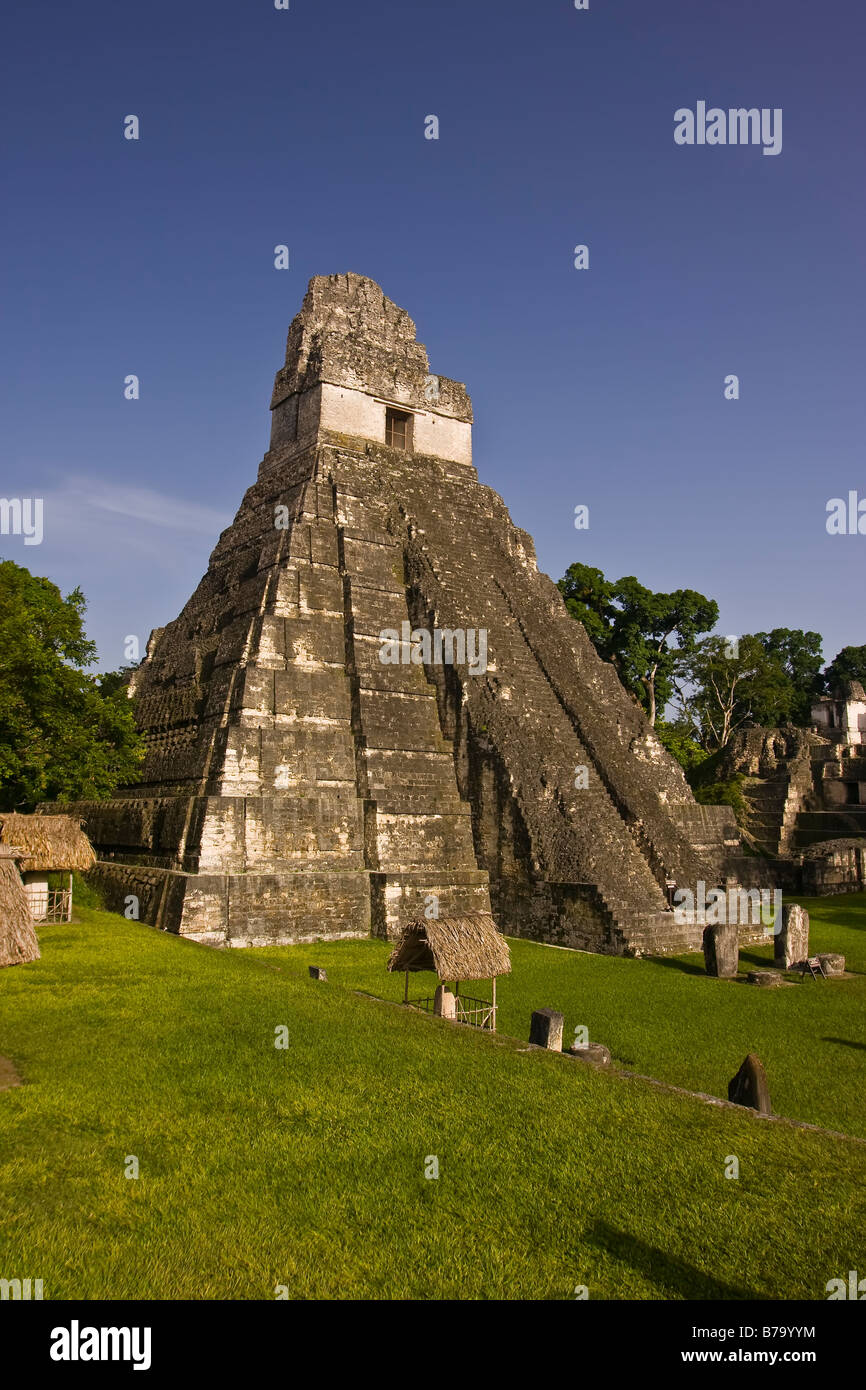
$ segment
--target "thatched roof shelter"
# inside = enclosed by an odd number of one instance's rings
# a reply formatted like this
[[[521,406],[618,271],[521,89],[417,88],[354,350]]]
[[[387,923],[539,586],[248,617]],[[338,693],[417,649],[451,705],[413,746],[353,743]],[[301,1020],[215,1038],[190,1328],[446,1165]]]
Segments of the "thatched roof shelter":
[[[62,814],[52,815],[0,813],[0,846],[12,848],[16,851],[15,856],[23,873],[63,870],[85,872],[97,861],[94,851],[77,818]]]
[[[388,961],[388,971],[434,971],[441,980],[470,980],[494,978],[511,972],[510,951],[491,914],[473,913],[418,920],[406,926]]]
[[[40,954],[34,924],[22,882],[13,856],[7,851],[0,849],[0,967],[30,962],[39,958]]]

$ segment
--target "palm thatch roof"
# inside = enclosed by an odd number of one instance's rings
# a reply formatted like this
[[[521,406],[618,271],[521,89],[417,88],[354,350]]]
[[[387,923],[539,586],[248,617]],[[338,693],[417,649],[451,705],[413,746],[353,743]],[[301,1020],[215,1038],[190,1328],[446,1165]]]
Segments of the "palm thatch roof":
[[[8,813],[0,815],[0,845],[14,848],[22,873],[62,870],[87,871],[95,862],[96,856],[77,818],[63,814],[51,815]]]
[[[441,980],[469,980],[490,978],[511,972],[510,951],[491,914],[473,913],[418,920],[406,926],[388,961],[388,971],[434,971]]]
[[[0,967],[30,962],[39,958],[40,954],[33,920],[20,876],[14,860],[10,855],[0,852]]]

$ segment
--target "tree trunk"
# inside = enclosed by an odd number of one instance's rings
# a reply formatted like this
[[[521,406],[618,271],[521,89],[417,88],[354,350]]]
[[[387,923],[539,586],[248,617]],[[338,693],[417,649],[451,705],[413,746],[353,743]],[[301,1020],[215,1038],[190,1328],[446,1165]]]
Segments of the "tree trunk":
[[[649,711],[648,716],[651,727],[655,727],[656,717],[655,673],[655,669],[653,669],[646,682],[649,699]]]

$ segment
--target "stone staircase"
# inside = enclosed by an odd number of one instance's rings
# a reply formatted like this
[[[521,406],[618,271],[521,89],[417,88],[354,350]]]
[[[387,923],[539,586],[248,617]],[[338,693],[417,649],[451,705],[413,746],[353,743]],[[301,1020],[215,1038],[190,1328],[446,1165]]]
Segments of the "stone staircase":
[[[861,807],[851,806],[832,811],[803,811],[797,817],[791,846],[796,853],[816,843],[839,838],[863,837],[866,842],[866,806]]]
[[[779,775],[771,779],[749,779],[744,782],[742,789],[747,808],[744,827],[756,848],[770,857],[776,857],[783,853],[786,844],[790,838],[792,821],[796,818],[797,807],[789,808],[789,784],[786,776]]]
[[[856,778],[863,759],[851,759],[842,767],[836,748],[801,749],[788,759],[779,759],[773,775],[744,777],[743,792],[747,806],[744,830],[757,849],[771,857],[789,857],[820,841],[853,836],[866,836],[866,806],[840,804],[831,808],[825,804],[824,783],[845,779],[849,775]]]
[[[407,488],[394,508],[393,529],[406,528],[410,610],[415,626],[428,629],[486,629],[488,636],[488,669],[484,674],[455,676],[454,668],[428,668],[426,674],[440,691],[440,714],[446,734],[453,733],[458,747],[472,739],[475,758],[487,759],[504,782],[528,842],[526,858],[540,892],[559,883],[595,885],[595,913],[606,922],[608,948],[636,952],[695,949],[701,932],[676,922],[664,889],[665,866],[648,851],[642,824],[627,817],[612,793],[598,759],[587,746],[539,660],[522,623],[523,596],[512,580],[520,566],[502,540],[508,522],[501,505],[479,506],[479,496],[496,499],[463,471],[419,481],[417,470],[413,489]],[[476,806],[476,850],[480,865],[495,875],[498,862],[511,851],[501,840],[478,833],[480,817]],[[507,896],[498,896],[502,929],[521,932],[523,912],[511,912]],[[472,528],[455,549],[455,517],[464,511],[472,516]],[[336,478],[353,465],[343,454],[333,470]],[[392,479],[401,461],[397,460],[381,473]],[[561,621],[572,624],[556,595]],[[587,786],[575,786],[585,768]],[[465,784],[460,793],[469,800],[472,790]]]
[[[772,858],[789,856],[795,846],[795,835],[799,816],[814,798],[815,777],[822,760],[805,743],[789,756],[777,758],[771,775],[744,777],[743,787],[746,809],[744,829],[756,848]]]

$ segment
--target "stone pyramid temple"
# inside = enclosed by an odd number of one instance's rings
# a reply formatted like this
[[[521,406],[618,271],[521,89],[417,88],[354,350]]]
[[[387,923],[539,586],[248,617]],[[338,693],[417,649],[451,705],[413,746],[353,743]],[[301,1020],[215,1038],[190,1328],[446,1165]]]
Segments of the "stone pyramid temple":
[[[231,526],[220,536],[200,585],[175,621],[153,633],[131,687],[148,750],[141,781],[107,802],[55,808],[78,811],[99,854],[98,872],[110,906],[203,943],[234,946],[373,935],[393,938],[407,921],[423,915],[491,911],[504,933],[622,955],[699,947],[701,927],[678,925],[670,905],[670,884],[722,886],[744,872],[737,831],[728,809],[697,806],[678,766],[537,565],[531,538],[512,523],[501,497],[479,482],[472,460],[472,406],[463,384],[432,374],[411,318],[365,276],[342,274],[314,278],[288,334],[287,354],[273,387],[271,444]]]

